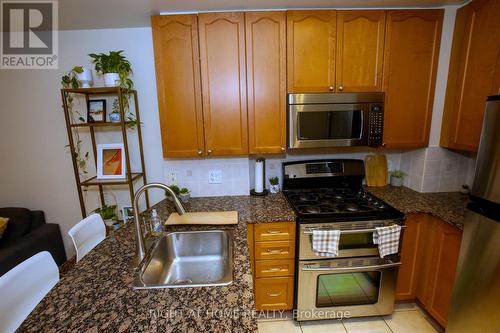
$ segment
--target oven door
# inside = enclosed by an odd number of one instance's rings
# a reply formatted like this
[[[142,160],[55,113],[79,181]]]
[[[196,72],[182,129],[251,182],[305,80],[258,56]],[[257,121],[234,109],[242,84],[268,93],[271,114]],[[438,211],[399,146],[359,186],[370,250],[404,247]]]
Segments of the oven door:
[[[401,265],[399,259],[395,261],[376,257],[341,259],[317,261],[300,261],[298,268],[297,302],[296,317],[297,321],[369,316],[389,314],[393,312],[395,292],[397,267]]]
[[[397,223],[395,220],[384,220],[378,221],[373,221],[347,222],[307,224],[300,224],[299,245],[299,260],[334,258],[359,257],[370,256],[379,256],[378,245],[373,243],[373,234],[375,227],[388,226]],[[341,233],[339,241],[339,249],[337,257],[320,257],[314,254],[312,246],[312,234],[313,230],[326,230],[336,229],[340,229]],[[404,224],[400,226],[404,229]]]
[[[289,105],[289,148],[308,148],[367,145],[368,139],[368,126],[369,104],[365,103],[358,104],[311,104]]]

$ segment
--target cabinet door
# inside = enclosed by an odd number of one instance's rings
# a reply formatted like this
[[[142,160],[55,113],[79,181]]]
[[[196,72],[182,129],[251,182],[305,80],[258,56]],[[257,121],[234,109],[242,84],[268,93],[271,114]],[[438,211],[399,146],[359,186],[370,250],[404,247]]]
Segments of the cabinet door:
[[[454,285],[456,269],[460,250],[462,231],[455,227],[443,221],[438,221],[437,225],[435,238],[433,243],[433,254],[431,263],[432,271],[431,278],[428,283],[428,287],[430,290],[430,295],[425,306],[426,310],[444,327],[446,327],[453,286]]]
[[[199,15],[200,62],[201,68],[205,138],[207,155],[240,155],[248,153],[247,112],[245,56],[245,36],[244,13],[228,13],[207,13]]]
[[[387,18],[384,63],[384,73],[383,84],[386,95],[385,99],[384,142],[387,147],[394,148],[407,148],[426,147],[428,143],[434,96],[436,73],[438,61],[443,14],[443,10],[398,10],[396,11],[388,11]]]
[[[472,2],[468,5],[459,9],[456,19],[445,103],[441,136],[441,146],[468,151],[477,151],[482,127],[486,97],[499,91],[499,79],[494,77],[497,69],[500,50],[500,2],[496,0],[480,0]]]
[[[336,90],[342,92],[361,92],[382,91],[382,77],[385,25],[386,11],[337,11],[337,45],[336,68]]]
[[[245,12],[246,33],[247,78],[249,153],[253,154],[260,153],[281,153],[285,151],[286,143],[286,12],[281,12]]]
[[[396,290],[396,300],[399,301],[414,300],[416,297],[416,290],[419,280],[419,272],[423,249],[424,228],[426,223],[426,215],[420,214],[412,214],[407,216],[405,223],[406,227],[403,233],[403,239],[401,253],[401,259],[402,265],[399,267]]]
[[[197,15],[170,15],[168,16],[152,16],[152,27],[154,46],[159,110],[163,150],[164,157],[189,157],[203,155],[204,151],[203,122],[199,60]]]
[[[309,92],[323,92],[334,91],[335,69],[336,21],[336,11],[287,11],[287,35],[288,73],[288,92],[292,93]]]

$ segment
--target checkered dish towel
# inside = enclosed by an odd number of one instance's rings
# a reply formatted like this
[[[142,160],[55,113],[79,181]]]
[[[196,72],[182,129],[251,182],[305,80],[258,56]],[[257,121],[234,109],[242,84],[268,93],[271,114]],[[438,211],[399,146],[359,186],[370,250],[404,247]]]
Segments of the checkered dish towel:
[[[338,256],[339,241],[340,235],[340,230],[313,230],[312,241],[312,247],[315,255],[320,256]]]
[[[382,258],[388,255],[393,254],[398,252],[399,246],[399,242],[401,230],[401,226],[397,225],[391,225],[393,226],[379,227],[375,227],[376,231],[373,234],[373,243],[378,245],[380,256]]]

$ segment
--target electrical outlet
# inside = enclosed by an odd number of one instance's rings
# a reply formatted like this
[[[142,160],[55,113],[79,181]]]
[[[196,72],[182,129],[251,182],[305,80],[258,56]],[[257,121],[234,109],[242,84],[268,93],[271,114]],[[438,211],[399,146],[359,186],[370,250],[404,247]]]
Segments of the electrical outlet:
[[[169,185],[177,184],[177,176],[176,172],[172,171],[173,172],[170,172],[168,181]]]
[[[209,172],[208,183],[211,184],[221,184],[222,182],[222,170],[210,170]]]

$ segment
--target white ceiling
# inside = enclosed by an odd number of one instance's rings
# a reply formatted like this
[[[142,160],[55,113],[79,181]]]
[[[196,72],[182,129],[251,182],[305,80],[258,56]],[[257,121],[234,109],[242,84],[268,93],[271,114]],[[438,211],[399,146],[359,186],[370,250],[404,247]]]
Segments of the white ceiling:
[[[468,0],[184,0],[180,1],[164,0],[59,0],[59,30],[66,30],[113,28],[136,27],[150,26],[150,16],[162,13],[189,12],[272,9],[315,8],[378,8],[439,7],[447,5],[455,5],[464,3]]]

